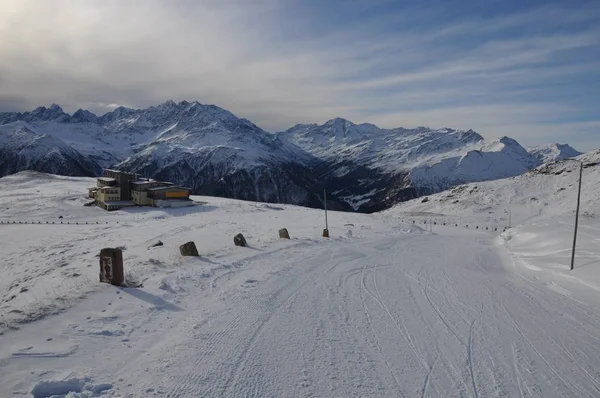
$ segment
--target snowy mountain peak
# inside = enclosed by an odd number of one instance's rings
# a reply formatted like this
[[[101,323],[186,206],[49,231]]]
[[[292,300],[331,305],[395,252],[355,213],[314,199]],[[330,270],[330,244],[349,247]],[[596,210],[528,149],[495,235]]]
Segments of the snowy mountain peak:
[[[158,106],[161,107],[165,107],[172,108],[177,107],[177,104],[172,100],[167,100],[166,102]]]
[[[93,113],[87,110],[85,110],[80,108],[73,114],[72,118],[74,122],[85,123],[98,123],[98,117]]]
[[[540,161],[544,163],[552,161],[561,160],[569,158],[573,158],[583,154],[567,144],[552,143],[554,144],[548,144],[537,146],[528,147],[527,149],[529,153]]]
[[[61,107],[56,104],[52,104],[48,109],[44,106],[39,107],[30,112],[26,112],[20,115],[20,119],[25,121],[32,122],[48,121],[65,122],[71,122],[71,116],[65,113]]]
[[[346,119],[340,117],[336,117],[336,118],[331,119],[324,123],[324,126],[340,126],[355,125],[355,124]]]
[[[458,140],[463,143],[466,144],[472,144],[480,142],[484,140],[482,136],[471,129],[470,129],[466,131],[462,130],[455,131],[454,134],[456,134]]]

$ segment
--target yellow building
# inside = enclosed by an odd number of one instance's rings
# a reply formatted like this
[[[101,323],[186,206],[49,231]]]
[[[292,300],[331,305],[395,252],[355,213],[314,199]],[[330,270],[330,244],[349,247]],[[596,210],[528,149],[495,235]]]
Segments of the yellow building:
[[[97,178],[97,186],[88,188],[88,196],[95,199],[97,204],[107,210],[116,210],[124,207],[139,206],[172,207],[180,207],[189,206],[193,204],[189,197],[190,189],[176,186],[172,183],[148,179],[138,179],[136,174],[106,169],[103,176]]]

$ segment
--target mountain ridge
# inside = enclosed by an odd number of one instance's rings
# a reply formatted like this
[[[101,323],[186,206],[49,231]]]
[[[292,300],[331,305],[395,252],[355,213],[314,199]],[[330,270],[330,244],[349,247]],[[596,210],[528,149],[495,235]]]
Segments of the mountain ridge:
[[[118,167],[156,178],[166,179],[190,187],[194,193],[230,197],[238,199],[297,204],[315,207],[321,206],[323,189],[330,191],[331,209],[371,212],[385,209],[399,202],[446,189],[460,184],[519,175],[543,163],[509,136],[487,141],[473,130],[458,130],[450,128],[433,129],[428,127],[384,129],[370,123],[356,124],[339,116],[320,124],[298,124],[282,132],[271,133],[219,106],[185,101],[169,101],[143,109],[118,107],[99,116],[81,108],[70,115],[55,103],[47,108],[43,106],[28,112],[0,112],[0,149],[15,166],[5,165],[0,174],[18,171],[22,167],[32,167],[38,171],[48,172],[52,169],[47,162],[35,162],[40,153],[8,145],[9,139],[26,125],[30,148],[35,142],[34,137],[45,137],[45,150],[62,159],[61,173],[69,173],[69,162],[75,175],[92,175],[103,167]]]

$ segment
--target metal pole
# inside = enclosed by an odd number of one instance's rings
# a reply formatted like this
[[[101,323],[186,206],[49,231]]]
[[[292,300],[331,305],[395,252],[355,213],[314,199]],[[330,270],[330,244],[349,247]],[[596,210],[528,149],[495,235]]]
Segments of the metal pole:
[[[509,228],[511,228],[512,220],[512,211],[513,210],[509,209]]]
[[[580,169],[579,184],[577,202],[576,215],[574,235],[571,264],[570,270],[574,270],[575,254],[576,247],[578,228],[578,221],[580,208],[581,188],[582,184],[583,162],[580,162]]]
[[[328,230],[328,225],[327,208],[327,200],[326,191],[324,188],[324,202],[325,216],[326,226],[326,230]]]

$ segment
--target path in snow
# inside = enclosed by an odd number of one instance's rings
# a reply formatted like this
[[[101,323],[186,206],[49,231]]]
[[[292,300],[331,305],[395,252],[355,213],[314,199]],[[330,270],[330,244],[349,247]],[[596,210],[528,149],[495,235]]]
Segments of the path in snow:
[[[516,272],[501,250],[485,234],[438,227],[439,234],[406,234],[382,235],[360,240],[335,240],[321,244],[303,244],[250,259],[243,270],[217,274],[203,294],[192,294],[180,304],[184,311],[155,311],[150,319],[118,319],[118,323],[131,323],[127,341],[139,345],[133,354],[107,344],[101,358],[85,360],[85,346],[70,356],[35,359],[54,369],[85,368],[113,384],[125,396],[201,397],[326,396],[336,397],[447,396],[489,397],[494,396],[594,397],[600,395],[600,302],[585,288],[547,282],[524,269]],[[4,363],[3,372],[27,368],[22,361],[34,359],[17,358]],[[67,337],[83,347],[90,343],[74,333]]]
[[[193,396],[200,392],[209,396],[411,396],[566,396],[591,397],[600,395],[599,353],[600,311],[571,296],[569,292],[550,289],[539,283],[512,273],[485,235],[458,236],[406,235],[322,249],[303,259],[294,259],[295,266],[276,276],[215,321],[195,330],[182,345],[178,337],[156,356],[175,365],[172,371],[157,373],[169,397]]]

